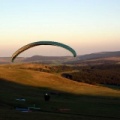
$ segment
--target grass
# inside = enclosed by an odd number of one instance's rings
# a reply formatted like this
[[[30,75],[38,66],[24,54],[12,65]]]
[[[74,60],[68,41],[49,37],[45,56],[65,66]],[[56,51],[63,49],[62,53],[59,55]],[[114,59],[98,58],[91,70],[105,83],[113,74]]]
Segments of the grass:
[[[54,74],[43,72],[36,71],[24,69],[21,69],[12,67],[8,69],[8,67],[0,67],[0,78],[7,79],[5,80],[9,81],[25,85],[27,85],[35,87],[44,87],[53,89],[65,92],[76,94],[82,94],[93,95],[110,96],[120,96],[120,92],[116,90],[115,90],[105,87],[93,85],[88,84],[74,81],[61,77],[59,74]]]
[[[50,120],[54,119],[61,120],[67,120],[65,119],[74,120],[72,119],[79,120],[79,119],[86,120],[115,120],[120,119],[120,114],[119,116],[120,108],[120,93],[119,89],[114,89],[107,87],[93,85],[77,82],[63,78],[58,74],[53,74],[49,73],[30,70],[24,69],[19,69],[19,67],[11,66],[12,67],[5,66],[1,66],[0,69],[0,120],[17,120],[15,119],[22,120],[28,119],[31,120],[39,120],[37,119],[46,120]],[[39,112],[23,113],[15,110],[15,107],[26,107],[34,105],[35,103],[36,107],[40,107],[41,111]],[[44,99],[44,95],[46,92],[50,93],[51,97],[51,98],[49,102],[45,102]],[[20,102],[16,101],[16,98],[21,98],[21,97],[25,98],[27,102]],[[62,110],[60,109],[68,109],[66,110],[60,111]]]

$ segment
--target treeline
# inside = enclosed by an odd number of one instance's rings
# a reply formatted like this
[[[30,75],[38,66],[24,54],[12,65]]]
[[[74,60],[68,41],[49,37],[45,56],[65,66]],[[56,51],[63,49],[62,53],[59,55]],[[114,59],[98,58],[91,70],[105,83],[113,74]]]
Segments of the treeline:
[[[63,73],[62,76],[63,76],[70,79],[81,82],[83,82],[91,84],[101,84],[116,85],[120,85],[120,65],[99,65],[95,66],[91,66],[79,67],[74,68],[78,70],[78,72],[68,73]]]

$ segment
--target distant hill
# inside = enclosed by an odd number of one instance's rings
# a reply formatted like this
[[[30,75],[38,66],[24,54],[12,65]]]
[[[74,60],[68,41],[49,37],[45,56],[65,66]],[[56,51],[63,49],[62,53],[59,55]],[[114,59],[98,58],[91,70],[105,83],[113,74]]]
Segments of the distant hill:
[[[23,62],[27,63],[34,62],[46,64],[94,64],[109,63],[120,63],[120,51],[115,51],[113,52],[104,52],[94,53],[83,55],[79,55],[75,58],[71,56],[45,56],[35,55],[31,57],[17,57],[15,61],[16,62],[22,63],[21,62],[25,63]],[[0,64],[6,64],[11,62],[11,58],[9,57],[0,57]]]
[[[59,56],[61,57],[57,56],[42,56],[36,55],[34,56],[25,58],[23,61],[24,62],[34,62],[47,63],[63,63],[69,61],[70,61],[74,58],[73,57],[67,56]]]
[[[90,62],[89,60],[93,60],[95,63],[96,59],[98,62],[98,60],[102,62],[105,61],[103,62],[108,62],[108,63],[112,61],[113,63],[113,61],[115,62],[117,62],[115,61],[120,62],[120,51],[116,51],[114,52],[106,52],[94,53],[83,55],[79,55],[75,58],[74,58],[70,56],[59,56],[61,57],[53,56],[39,56],[37,55],[27,58],[24,59],[23,62],[33,62],[48,63],[54,63],[52,64],[57,63],[78,63],[82,61],[83,62],[89,61]]]
[[[0,64],[7,64],[11,63],[11,57],[0,57]],[[25,57],[17,57],[16,60],[16,62],[22,62],[24,58]]]
[[[108,63],[112,61],[113,63],[113,61],[115,62],[117,62],[115,61],[120,62],[120,51],[116,51],[114,52],[106,52],[94,53],[83,55],[79,55],[75,58],[70,56],[59,56],[61,57],[55,56],[39,56],[37,55],[23,59],[23,62],[33,62],[48,63],[54,63],[52,64],[57,63],[78,63],[82,61],[83,62],[91,62],[89,61],[93,62],[91,61],[92,59],[94,63],[97,59],[98,62],[98,60],[102,62],[108,62]]]
[[[115,57],[120,57],[120,51],[117,51],[113,52],[107,52],[93,53],[80,56],[78,56],[79,60],[84,60],[97,59],[102,58]]]
[[[71,62],[68,61],[67,63],[72,64],[107,64],[120,63],[120,51],[116,51],[114,52],[104,52],[94,53],[83,55],[77,57],[77,60],[73,61],[69,61]]]

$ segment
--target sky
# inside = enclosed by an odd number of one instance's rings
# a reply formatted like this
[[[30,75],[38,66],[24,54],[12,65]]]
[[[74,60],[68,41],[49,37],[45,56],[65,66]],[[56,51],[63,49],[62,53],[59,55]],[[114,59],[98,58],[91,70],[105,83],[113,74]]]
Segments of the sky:
[[[120,51],[120,0],[0,0],[0,53],[0,57],[10,57],[17,50],[26,44],[38,41],[43,41],[43,40],[60,42],[68,45],[76,51],[78,55],[88,54],[96,52],[111,51]],[[71,55],[70,52],[62,48],[53,46],[37,46],[26,51],[19,55],[25,57],[36,55],[55,56],[62,56]]]

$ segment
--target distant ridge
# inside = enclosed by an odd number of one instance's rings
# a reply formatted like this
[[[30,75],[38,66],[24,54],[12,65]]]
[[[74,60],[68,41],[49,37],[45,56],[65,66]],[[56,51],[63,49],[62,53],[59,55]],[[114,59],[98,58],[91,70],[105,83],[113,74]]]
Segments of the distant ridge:
[[[79,55],[75,58],[68,56],[59,56],[61,57],[57,56],[40,56],[36,55],[28,58],[26,58],[22,61],[27,62],[29,62],[34,61],[32,62],[39,61],[45,63],[54,63],[56,60],[56,62],[65,63],[73,63],[79,61],[93,60],[96,59],[108,58],[115,57],[120,57],[120,51],[115,51],[113,52],[104,52],[94,53],[83,55]]]
[[[48,64],[51,63],[63,63],[71,60],[72,58],[73,60],[73,57],[67,56],[44,56],[34,55],[36,56],[29,57],[24,59],[23,62],[35,62],[48,63]]]
[[[120,62],[120,51],[114,51],[110,52],[104,52],[94,53],[82,55],[79,55],[75,58],[71,56],[45,56],[35,55],[31,57],[16,57],[18,58],[14,61],[17,62],[24,62],[22,63],[27,62],[39,62],[37,63],[41,62],[39,63],[57,64],[55,63],[62,64],[60,63],[65,64],[74,64],[83,62],[91,60],[95,60],[97,59],[102,60],[107,58],[107,60],[108,62],[110,57],[110,61],[112,57],[112,60],[114,56],[114,59],[118,59],[116,60]],[[11,63],[11,58],[9,57],[0,57],[0,64],[6,64]]]
[[[120,51],[115,51],[113,52],[104,52],[94,53],[83,55],[77,57],[77,60],[73,61],[69,61],[65,64],[75,64],[88,65],[92,65],[107,64],[120,64]]]
[[[83,60],[96,59],[101,58],[114,57],[120,57],[120,51],[116,51],[112,52],[105,52],[93,53],[80,56],[78,56],[79,60]]]

